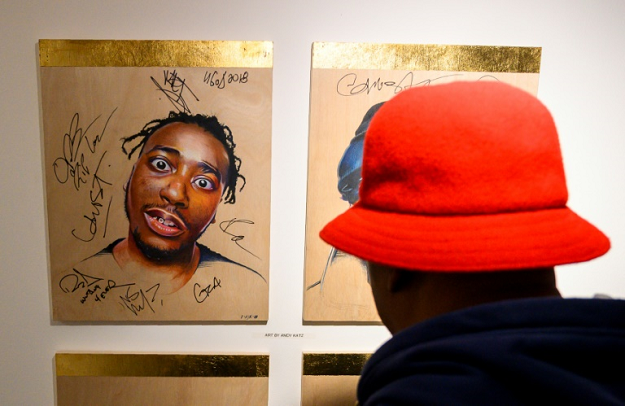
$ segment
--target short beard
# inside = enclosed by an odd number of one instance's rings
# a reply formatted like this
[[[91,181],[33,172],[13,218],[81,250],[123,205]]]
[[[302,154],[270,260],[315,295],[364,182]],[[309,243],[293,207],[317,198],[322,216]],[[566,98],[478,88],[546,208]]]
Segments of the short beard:
[[[143,241],[137,227],[131,232],[136,245],[146,258],[158,262],[170,263],[183,262],[182,258],[182,254],[192,247],[195,243],[188,244],[184,245],[177,249],[163,249],[149,245]],[[129,177],[125,191],[124,210],[128,221],[130,224],[130,219],[128,207],[128,184],[131,182]],[[196,241],[202,236],[208,227],[206,227],[197,237]],[[178,213],[179,217],[184,220],[184,218]]]

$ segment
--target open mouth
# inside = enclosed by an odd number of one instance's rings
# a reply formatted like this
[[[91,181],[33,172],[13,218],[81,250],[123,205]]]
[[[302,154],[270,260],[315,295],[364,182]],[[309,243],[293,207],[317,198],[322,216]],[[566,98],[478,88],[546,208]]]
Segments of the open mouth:
[[[156,208],[152,208],[145,211],[144,214],[148,227],[157,234],[166,237],[174,237],[183,233],[186,229],[186,227],[181,219],[175,215],[162,209]]]

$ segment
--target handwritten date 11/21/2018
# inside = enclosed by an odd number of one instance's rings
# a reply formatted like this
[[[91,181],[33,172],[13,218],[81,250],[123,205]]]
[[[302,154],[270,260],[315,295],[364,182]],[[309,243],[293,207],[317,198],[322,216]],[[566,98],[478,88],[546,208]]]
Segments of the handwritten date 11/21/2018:
[[[230,73],[226,71],[221,72],[217,70],[211,71],[207,71],[204,76],[204,83],[212,87],[219,89],[224,89],[227,84],[244,84],[248,83],[249,77],[249,72],[245,71],[242,73]]]

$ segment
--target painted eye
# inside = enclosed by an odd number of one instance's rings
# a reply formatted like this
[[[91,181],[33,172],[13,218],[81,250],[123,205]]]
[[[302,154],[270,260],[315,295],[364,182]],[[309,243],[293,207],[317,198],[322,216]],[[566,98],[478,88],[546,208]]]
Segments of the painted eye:
[[[215,190],[215,185],[210,179],[201,177],[203,178],[201,178],[194,180],[194,182],[196,186],[202,189],[209,190]]]
[[[155,158],[151,163],[153,167],[157,170],[161,172],[167,172],[171,170],[171,167],[169,163],[165,160],[161,158]]]

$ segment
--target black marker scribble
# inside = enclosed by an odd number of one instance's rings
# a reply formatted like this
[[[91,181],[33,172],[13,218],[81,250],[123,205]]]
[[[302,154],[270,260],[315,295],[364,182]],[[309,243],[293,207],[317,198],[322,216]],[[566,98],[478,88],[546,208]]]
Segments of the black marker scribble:
[[[210,295],[215,289],[221,287],[221,280],[215,277],[213,279],[213,283],[208,285],[204,288],[198,283],[194,283],[194,296],[197,303],[203,303]]]
[[[191,113],[188,105],[184,98],[183,94],[186,89],[195,99],[197,102],[199,99],[175,70],[171,71],[164,69],[163,74],[164,78],[162,86],[154,77],[150,77],[153,82],[157,87],[157,89],[163,93],[179,112]]]
[[[105,237],[108,223],[108,216],[113,196],[107,196],[105,189],[113,184],[104,179],[100,169],[110,165],[104,164],[107,151],[99,154],[99,146],[103,139],[108,125],[117,108],[115,108],[108,117],[104,123],[101,130],[94,135],[90,133],[101,116],[97,117],[84,128],[81,126],[79,113],[74,114],[70,123],[70,130],[63,135],[63,156],[56,159],[53,163],[54,174],[58,182],[62,184],[68,183],[70,179],[75,191],[79,192],[83,185],[90,183],[89,197],[90,213],[83,216],[86,221],[87,232],[78,232],[75,227],[71,233],[76,239],[85,242],[92,241],[98,232],[98,218],[105,212],[103,231],[103,237]],[[95,171],[91,171],[95,165]]]
[[[83,289],[90,286],[103,280],[102,278],[93,277],[80,272],[74,268],[72,273],[65,275],[59,282],[59,286],[64,293],[72,293],[79,289]]]
[[[72,273],[65,275],[59,282],[60,289],[65,293],[73,293],[78,292],[81,296],[80,303],[82,304],[86,303],[88,299],[93,298],[94,301],[99,302],[105,300],[109,292],[117,288],[129,287],[135,284],[116,285],[118,284],[114,281],[109,279],[105,282],[103,278],[91,276],[81,272],[74,268]]]
[[[63,135],[63,156],[58,158],[53,162],[53,166],[56,179],[59,183],[64,184],[71,178],[76,191],[80,189],[81,185],[87,183],[87,178],[90,174],[90,170],[85,161],[85,154],[88,157],[96,153],[98,144],[102,141],[107,127],[110,120],[117,108],[115,108],[111,114],[107,118],[101,131],[90,139],[88,132],[94,124],[101,116],[96,117],[84,130],[80,125],[80,118],[79,113],[74,114],[71,121],[69,131]]]
[[[106,152],[104,152],[100,159],[92,180],[91,191],[90,189],[91,214],[82,216],[87,220],[89,227],[89,237],[83,238],[76,234],[76,229],[72,229],[72,235],[76,238],[84,242],[88,242],[93,240],[98,231],[98,218],[101,214],[101,209],[104,208],[103,201],[105,199],[104,188],[103,184],[110,186],[113,184],[102,179],[98,174],[99,169]],[[103,237],[106,237],[106,231],[111,203],[112,203],[112,197],[109,197],[106,209]]]
[[[242,246],[240,243],[245,237],[244,235],[237,235],[232,233],[228,231],[231,226],[235,224],[245,224],[254,225],[254,221],[242,219],[233,218],[233,219],[220,222],[219,224],[220,230],[231,237],[231,241],[235,242],[236,245],[253,256],[259,259],[261,259],[250,251]]]
[[[155,313],[154,304],[157,299],[157,294],[161,284],[156,284],[146,290],[139,288],[135,283],[119,284],[113,280],[92,276],[82,273],[74,268],[72,273],[63,276],[59,282],[59,287],[63,293],[79,295],[81,304],[84,304],[91,300],[98,302],[102,302],[110,298],[115,298],[115,296],[109,296],[108,294],[115,289],[126,288],[125,293],[116,297],[122,300],[119,303],[135,315],[139,315],[143,310],[148,309]]]
[[[156,300],[156,296],[161,284],[155,284],[155,285],[146,290],[141,289],[131,292],[132,286],[128,286],[125,296],[119,296],[124,306],[134,314],[137,315],[144,310],[148,309],[155,313],[155,311],[152,305]]]
[[[414,87],[421,86],[428,86],[433,82],[445,78],[462,75],[460,74],[453,74],[445,75],[431,79],[426,79],[416,83],[414,77],[414,72],[408,72],[399,82],[395,81],[385,81],[380,77],[373,80],[367,78],[361,81],[356,73],[349,73],[340,78],[336,85],[337,93],[342,96],[353,96],[361,94],[369,94],[373,91],[381,91],[386,87],[394,88],[394,93],[396,94],[403,90]]]

